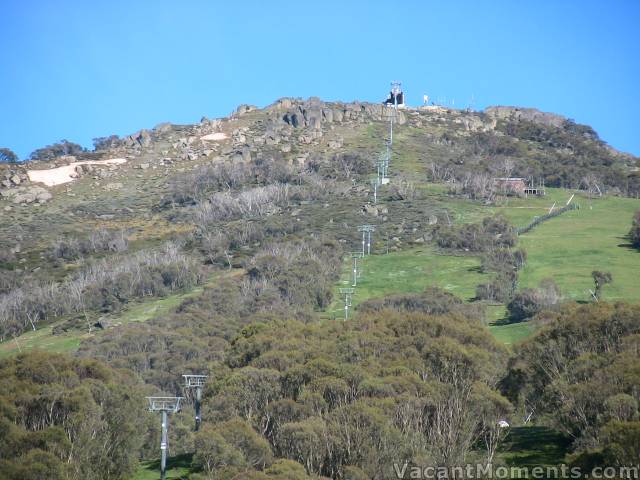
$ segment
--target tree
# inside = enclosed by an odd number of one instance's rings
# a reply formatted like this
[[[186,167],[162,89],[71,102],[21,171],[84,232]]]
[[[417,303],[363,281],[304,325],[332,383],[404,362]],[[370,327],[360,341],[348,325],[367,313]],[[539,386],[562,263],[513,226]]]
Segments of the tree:
[[[635,214],[633,220],[631,229],[629,233],[633,247],[640,248],[640,209]]]
[[[75,155],[87,151],[80,145],[64,139],[59,142],[36,150],[30,154],[29,158],[32,160],[38,160],[45,161],[53,159],[53,158],[65,155]]]
[[[544,279],[538,288],[527,288],[517,292],[507,306],[509,313],[510,319],[515,322],[519,322],[524,320],[533,316],[542,310],[550,308],[557,304],[560,300],[561,296],[559,288],[555,282],[551,279]]]
[[[18,158],[17,154],[14,153],[11,149],[7,148],[0,148],[0,163],[17,163],[19,159]]]
[[[0,365],[0,389],[3,393],[0,402],[0,478],[25,479],[37,478],[79,480],[115,479],[129,478],[136,468],[143,441],[142,391],[138,388],[132,375],[113,370],[93,360],[82,360],[63,355],[35,351],[4,360]]]
[[[595,290],[593,293],[594,297],[598,302],[601,297],[602,290],[603,286],[612,282],[613,280],[612,274],[609,272],[593,271],[592,276],[594,280],[595,286]]]

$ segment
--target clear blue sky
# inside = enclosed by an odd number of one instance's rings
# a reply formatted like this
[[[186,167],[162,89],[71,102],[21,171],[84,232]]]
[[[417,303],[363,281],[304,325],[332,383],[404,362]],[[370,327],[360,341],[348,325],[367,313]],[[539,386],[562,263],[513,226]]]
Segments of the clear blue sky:
[[[192,123],[204,116],[215,117],[227,115],[241,102],[264,106],[283,96],[318,96],[324,99],[382,101],[392,79],[402,80],[409,104],[420,104],[424,93],[465,107],[474,95],[476,109],[495,104],[528,106],[559,113],[594,127],[605,141],[618,149],[640,155],[640,103],[637,88],[640,84],[640,1],[590,1],[586,0],[438,1],[212,1],[64,1],[0,0],[0,16],[3,28],[0,43],[0,143],[25,157],[34,149],[64,138],[90,147],[92,137],[130,133],[163,122]]]

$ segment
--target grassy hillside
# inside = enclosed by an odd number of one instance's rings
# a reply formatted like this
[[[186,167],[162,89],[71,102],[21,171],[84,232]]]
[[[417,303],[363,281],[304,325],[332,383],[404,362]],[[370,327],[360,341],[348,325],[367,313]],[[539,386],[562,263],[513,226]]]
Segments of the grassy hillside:
[[[528,262],[519,275],[519,288],[534,287],[544,278],[554,278],[566,299],[586,302],[591,298],[588,289],[593,287],[592,270],[602,270],[612,272],[614,283],[605,288],[605,299],[640,302],[640,291],[634,278],[640,267],[640,252],[631,248],[628,242],[627,235],[634,211],[640,208],[640,200],[616,197],[589,198],[578,192],[571,201],[579,204],[581,208],[551,219],[519,237],[518,247],[527,250]],[[360,264],[361,275],[353,299],[353,307],[367,299],[397,293],[419,292],[430,286],[438,286],[468,301],[473,299],[477,285],[486,281],[488,276],[479,272],[480,258],[473,256],[446,255],[432,247],[422,246],[401,251],[368,256]],[[423,183],[422,187],[427,197],[452,213],[452,222],[465,223],[477,221],[485,216],[497,213],[503,214],[516,226],[525,226],[537,216],[545,215],[555,203],[555,208],[563,207],[575,192],[570,190],[549,188],[545,197],[508,198],[493,206],[483,206],[478,203],[447,196],[445,186]],[[529,323],[509,324],[504,321],[505,306],[488,306],[489,330],[502,342],[512,344],[530,335],[536,329]],[[329,318],[341,318],[344,314],[342,298],[338,295],[326,312]],[[340,286],[351,286],[351,261],[349,257],[345,261]]]

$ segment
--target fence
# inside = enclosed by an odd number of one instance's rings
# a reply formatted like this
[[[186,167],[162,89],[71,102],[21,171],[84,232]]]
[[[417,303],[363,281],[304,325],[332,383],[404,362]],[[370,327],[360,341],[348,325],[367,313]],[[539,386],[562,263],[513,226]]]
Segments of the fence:
[[[516,228],[517,236],[528,232],[538,225],[550,219],[560,215],[568,211],[572,210],[576,210],[580,208],[578,204],[572,203],[568,205],[553,211],[552,212],[535,218],[531,223],[524,227]]]

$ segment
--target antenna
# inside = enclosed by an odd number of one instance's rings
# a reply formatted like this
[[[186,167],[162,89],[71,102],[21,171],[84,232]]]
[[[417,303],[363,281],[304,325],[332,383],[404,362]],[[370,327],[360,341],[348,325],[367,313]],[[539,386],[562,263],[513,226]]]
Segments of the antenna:
[[[149,411],[154,412],[161,412],[162,416],[162,432],[160,449],[161,447],[161,480],[166,480],[166,464],[168,444],[168,414],[180,411],[180,403],[183,397],[146,397],[149,403]]]
[[[348,315],[349,309],[352,305],[352,296],[355,290],[354,288],[348,287],[344,287],[346,288],[341,288],[339,289],[340,293],[344,295],[345,297],[344,303],[345,303],[344,309],[345,313],[344,321],[348,320]]]
[[[195,432],[199,430],[201,422],[201,403],[202,391],[208,377],[207,375],[203,375],[183,374],[184,382],[184,387],[187,391],[191,390],[195,390],[194,406],[195,408]]]

